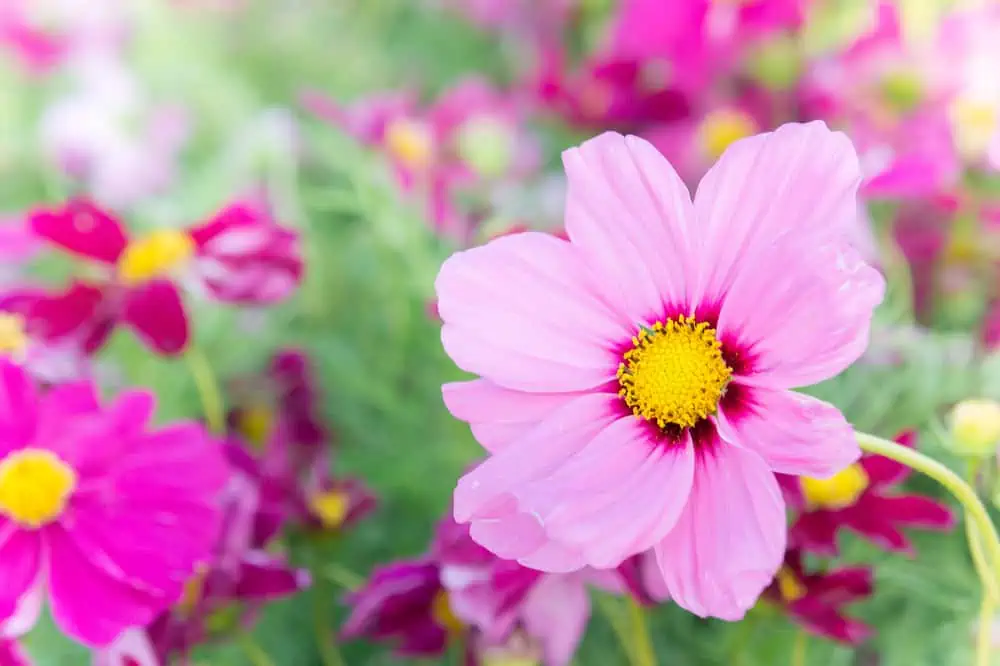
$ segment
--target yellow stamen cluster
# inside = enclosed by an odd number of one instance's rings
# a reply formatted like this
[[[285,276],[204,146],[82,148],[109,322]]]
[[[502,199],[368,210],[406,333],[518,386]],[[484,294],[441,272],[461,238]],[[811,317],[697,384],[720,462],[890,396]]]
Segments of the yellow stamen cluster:
[[[757,132],[757,124],[751,116],[741,111],[734,109],[719,109],[708,114],[703,121],[698,129],[698,136],[702,151],[706,157],[716,161],[731,144],[738,140],[749,136]]]
[[[341,527],[348,514],[350,507],[350,500],[347,494],[338,490],[333,490],[316,493],[309,500],[310,508],[326,529],[336,529]]]
[[[800,479],[802,491],[807,503],[812,507],[828,509],[840,509],[853,505],[867,488],[869,484],[869,478],[864,469],[858,464],[853,464],[827,479],[804,477]]]
[[[76,485],[76,475],[73,469],[50,451],[29,448],[17,451],[6,456],[0,463],[0,514],[25,527],[38,528],[54,521],[62,514]]]
[[[463,632],[465,627],[464,623],[459,619],[452,609],[449,596],[446,590],[442,589],[435,596],[432,601],[431,612],[431,616],[438,625],[452,634],[459,634]]]
[[[20,315],[12,313],[0,313],[0,354],[4,355],[17,356],[23,353],[27,346],[28,342],[28,337],[25,328],[25,323],[24,318]]]
[[[194,255],[196,248],[195,242],[188,233],[180,230],[162,229],[134,241],[127,246],[118,263],[118,272],[123,281],[129,284],[138,284],[153,278],[165,276],[185,263]]]
[[[807,594],[807,590],[804,584],[790,568],[784,566],[779,569],[776,575],[776,579],[779,593],[783,601],[787,603],[793,603],[801,599]]]
[[[239,431],[246,439],[252,445],[256,448],[262,448],[272,430],[275,420],[273,412],[267,405],[254,404],[242,409],[239,414],[237,427]]]
[[[400,118],[391,122],[386,128],[384,140],[386,147],[392,156],[410,169],[423,170],[430,166],[434,155],[434,141],[430,128],[418,121],[404,118]]]
[[[617,373],[620,388],[619,393],[634,414],[655,423],[662,429],[670,425],[688,428],[716,412],[719,402],[731,377],[732,371],[723,358],[720,343],[713,328],[706,323],[682,315],[675,319],[655,323],[650,329],[643,329],[632,339],[633,348],[625,353]]]
[[[986,153],[1000,123],[1000,107],[991,99],[981,99],[974,96],[960,96],[950,105],[949,115],[958,150],[965,157],[976,158]]]

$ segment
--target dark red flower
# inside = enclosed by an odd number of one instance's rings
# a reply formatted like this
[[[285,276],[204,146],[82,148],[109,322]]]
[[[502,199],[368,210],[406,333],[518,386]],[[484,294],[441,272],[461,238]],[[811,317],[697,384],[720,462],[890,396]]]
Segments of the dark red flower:
[[[786,553],[784,563],[772,583],[763,593],[763,598],[781,607],[791,619],[812,633],[845,643],[856,644],[863,642],[871,633],[871,627],[843,615],[843,606],[870,597],[873,591],[873,580],[871,568],[866,567],[840,568],[822,572],[807,572],[802,561],[802,552],[792,549]]]
[[[188,229],[161,229],[133,238],[119,219],[87,200],[73,200],[61,208],[33,210],[29,218],[33,233],[72,254],[91,261],[100,269],[96,278],[73,282],[65,292],[51,296],[38,309],[47,322],[49,339],[73,339],[89,354],[102,346],[119,323],[133,329],[154,351],[170,355],[182,352],[189,338],[189,325],[181,297],[181,285],[205,293],[218,300],[243,304],[268,304],[286,297],[301,279],[302,267],[297,234],[276,224],[261,208],[238,203],[226,207],[204,224]]]
[[[859,461],[829,479],[816,479],[779,475],[779,481],[791,506],[801,510],[789,531],[789,546],[833,557],[838,552],[837,535],[841,529],[848,529],[890,551],[912,553],[912,546],[900,528],[911,527],[942,531],[951,529],[956,521],[949,507],[931,498],[894,491],[911,473],[909,468],[883,456],[865,455]],[[896,438],[899,443],[912,447],[915,439],[915,433],[907,432]]]

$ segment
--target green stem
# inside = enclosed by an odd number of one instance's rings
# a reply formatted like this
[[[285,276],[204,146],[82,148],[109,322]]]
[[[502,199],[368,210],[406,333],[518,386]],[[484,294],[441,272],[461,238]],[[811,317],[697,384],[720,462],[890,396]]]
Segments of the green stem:
[[[1000,589],[997,579],[997,573],[1000,569],[1000,539],[987,511],[974,490],[954,472],[942,464],[912,449],[897,443],[862,432],[856,432],[857,439],[862,449],[870,453],[884,456],[920,472],[930,477],[946,488],[962,505],[976,535],[969,540],[984,543],[988,559],[984,563],[988,563],[987,571],[978,571],[985,591]]]
[[[981,604],[977,636],[976,659],[976,666],[990,666],[992,659],[992,629],[993,621],[997,606],[996,599],[989,594],[984,594]]]
[[[335,563],[329,562],[324,564],[321,570],[317,569],[318,572],[327,579],[347,591],[352,591],[361,587],[365,583],[365,579],[353,572]]]
[[[645,611],[632,595],[627,595],[628,610],[633,631],[633,643],[635,651],[637,666],[656,666],[655,654],[645,618]]]
[[[617,639],[620,647],[626,658],[629,664],[634,666],[638,663],[633,649],[633,645],[629,635],[628,628],[621,615],[620,610],[616,605],[611,598],[599,593],[596,597],[598,607],[607,620]]]
[[[185,356],[201,402],[206,421],[213,434],[220,435],[225,434],[226,428],[225,416],[222,398],[215,375],[207,358],[202,352],[192,345]]]
[[[253,639],[249,633],[245,633],[241,635],[240,644],[247,658],[253,666],[275,666],[274,663],[267,654]]]
[[[808,636],[805,631],[800,630],[797,635],[793,647],[792,662],[792,666],[805,666],[806,660],[808,640]]]

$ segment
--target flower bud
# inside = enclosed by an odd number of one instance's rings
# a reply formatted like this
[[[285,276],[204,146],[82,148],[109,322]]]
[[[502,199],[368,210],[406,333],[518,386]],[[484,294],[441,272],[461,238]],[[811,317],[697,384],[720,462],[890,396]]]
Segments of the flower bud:
[[[950,416],[951,436],[951,448],[958,454],[969,457],[985,458],[993,455],[1000,440],[1000,403],[987,399],[970,399],[958,403],[953,409]]]

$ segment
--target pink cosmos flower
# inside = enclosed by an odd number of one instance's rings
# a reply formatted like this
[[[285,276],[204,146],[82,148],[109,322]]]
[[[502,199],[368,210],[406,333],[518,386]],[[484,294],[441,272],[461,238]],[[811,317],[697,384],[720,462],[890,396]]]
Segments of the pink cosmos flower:
[[[775,579],[764,593],[763,598],[781,607],[793,621],[815,634],[848,644],[856,645],[867,639],[872,633],[871,628],[862,622],[844,616],[842,606],[869,598],[873,591],[873,573],[870,567],[849,567],[837,568],[826,571],[806,571],[801,551],[793,549],[786,553],[784,562]]]
[[[820,123],[793,124],[734,143],[702,180],[693,203],[673,169],[652,146],[638,138],[607,133],[563,154],[569,182],[566,221],[569,243],[541,233],[519,233],[455,255],[443,265],[436,282],[444,348],[459,367],[481,378],[444,386],[444,399],[452,414],[465,421],[492,456],[460,480],[455,493],[455,519],[470,523],[472,538],[498,555],[550,573],[614,567],[632,555],[653,548],[672,599],[695,614],[738,620],[772,579],[785,550],[785,508],[773,471],[829,477],[860,456],[851,427],[834,406],[790,390],[834,376],[858,358],[866,347],[872,311],[884,294],[884,278],[861,260],[845,238],[857,221],[859,165],[849,140]]]
[[[219,450],[200,426],[181,422],[159,430],[148,429],[154,401],[148,392],[127,392],[109,406],[100,406],[92,383],[63,384],[40,396],[26,373],[16,365],[0,360],[0,393],[7,408],[0,417],[0,566],[5,583],[0,592],[0,618],[5,618],[4,634],[15,635],[32,623],[46,595],[53,617],[63,632],[87,645],[109,645],[127,627],[145,624],[180,597],[184,582],[209,555],[217,533],[220,515],[215,501],[229,472]]]
[[[60,208],[34,210],[29,219],[35,234],[68,252],[92,261],[103,273],[103,281],[76,281],[64,293],[51,297],[45,307],[49,323],[49,338],[77,340],[86,352],[93,352],[102,346],[118,323],[125,323],[158,353],[175,354],[184,350],[189,332],[179,284],[223,302],[246,304],[270,304],[287,297],[301,279],[302,265],[297,232],[277,225],[264,210],[240,203],[231,204],[201,225],[187,229],[162,229],[134,238],[120,220],[87,200],[74,200]]]
[[[837,536],[842,529],[850,530],[890,551],[913,554],[912,546],[900,528],[913,527],[946,532],[954,527],[955,517],[947,505],[928,497],[891,491],[893,487],[902,483],[910,474],[910,468],[882,456],[865,455],[860,460],[827,479],[783,477],[779,479],[790,503],[800,511],[789,532],[789,540],[796,547],[823,555],[834,556],[838,553]],[[916,435],[911,431],[898,436],[896,441],[910,447],[914,446]]]
[[[42,114],[39,127],[41,147],[47,158],[72,179],[81,184],[94,199],[112,208],[126,208],[166,189],[174,179],[177,161],[189,135],[189,123],[186,112],[176,105],[156,104],[142,91],[140,83],[118,55],[99,54],[95,56],[75,57],[69,70],[74,86],[69,92],[55,99]]]
[[[39,288],[22,287],[0,292],[0,355],[21,365],[41,382],[58,383],[82,378],[89,373],[88,359],[83,349],[72,341],[53,339],[49,334],[50,320],[46,315],[50,294]]]

